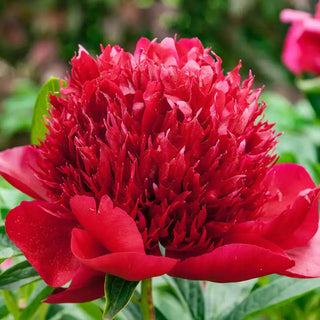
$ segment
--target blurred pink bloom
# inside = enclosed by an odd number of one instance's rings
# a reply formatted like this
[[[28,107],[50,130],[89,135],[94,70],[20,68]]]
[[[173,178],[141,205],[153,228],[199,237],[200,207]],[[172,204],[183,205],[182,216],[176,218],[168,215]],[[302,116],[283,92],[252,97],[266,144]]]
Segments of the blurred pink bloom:
[[[0,270],[2,270],[2,271],[7,269],[12,266],[13,262],[13,259],[11,258],[9,258],[5,260],[1,263],[0,264]]]
[[[304,72],[308,72],[316,75],[320,75],[320,6],[318,2],[314,18],[310,13],[288,9],[283,10],[280,15],[280,20],[285,23],[290,23],[292,24],[288,32],[284,43],[284,47],[282,55],[282,59],[287,68],[295,74],[300,74]]]

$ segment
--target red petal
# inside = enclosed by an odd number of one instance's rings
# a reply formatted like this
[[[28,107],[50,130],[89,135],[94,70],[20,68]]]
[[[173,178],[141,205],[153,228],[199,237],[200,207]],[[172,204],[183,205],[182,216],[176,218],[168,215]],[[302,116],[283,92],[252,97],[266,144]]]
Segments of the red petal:
[[[149,39],[145,38],[140,38],[136,45],[136,48],[134,53],[134,57],[139,61],[139,59],[141,55],[141,53],[145,53],[146,54],[149,49],[151,45],[151,43]]]
[[[74,229],[72,235],[72,252],[83,264],[91,268],[117,276],[130,281],[136,281],[162,275],[170,271],[177,262],[175,259],[168,258],[160,256],[147,255],[142,253],[130,252],[119,252],[101,255],[94,257],[92,253],[99,254],[100,252],[99,245],[89,233],[83,230],[78,229]]]
[[[98,211],[96,214],[96,204],[94,198],[85,196],[75,196],[70,201],[73,212],[84,229],[88,231],[94,238],[98,240],[110,251],[115,252],[137,252],[144,253],[144,247],[141,235],[133,219],[124,211],[119,208],[113,206],[112,200],[107,196],[102,197]]]
[[[300,192],[306,189],[313,189],[316,187],[312,179],[306,170],[301,166],[295,164],[289,163],[282,163],[284,164],[279,164],[270,169],[262,183],[271,195],[279,195],[278,199],[272,201],[268,201],[264,206],[266,212],[268,212],[268,218],[276,217],[288,207],[292,205],[295,200]]]
[[[88,268],[82,265],[75,274],[70,285],[67,289],[62,289],[60,288],[54,291],[55,292],[42,302],[51,303],[79,303],[94,300],[104,296],[104,284],[105,274]]]
[[[267,226],[267,230],[265,234],[265,237],[278,244],[282,249],[291,249],[298,246],[302,246],[308,243],[310,239],[314,236],[318,228],[319,217],[318,208],[318,198],[319,190],[311,190],[311,191],[298,197],[291,208],[282,214],[280,216]]]
[[[35,148],[31,146],[22,146],[0,152],[0,173],[8,182],[21,191],[26,194],[32,197],[37,199],[48,200],[47,192],[41,183],[41,182],[36,176],[35,172],[38,167],[36,159],[37,157],[37,152]]]
[[[315,235],[307,245],[286,251],[287,255],[295,261],[295,265],[291,268],[286,271],[281,273],[281,274],[292,277],[306,278],[309,277],[320,277],[320,227]]]
[[[27,202],[23,201],[20,205],[9,212],[6,218],[6,230],[8,235],[38,272],[45,282],[51,286],[58,287],[70,281],[79,266],[79,263],[72,253],[70,248],[71,236],[71,231],[74,226],[74,221],[62,219],[47,213],[41,206],[41,202],[37,201]]]
[[[284,255],[272,251],[264,248],[249,244],[240,244],[230,244],[222,246],[209,253],[197,257],[189,258],[177,264],[168,274],[172,276],[193,280],[207,280],[217,282],[230,282],[241,281],[274,273],[278,273],[292,266],[294,262]]]
[[[319,189],[316,189],[314,183],[309,175],[303,167],[293,164],[281,164],[276,166],[270,170],[264,182],[264,184],[271,194],[276,196],[274,200],[268,201],[263,208],[265,215],[270,222],[266,222],[265,236],[272,241],[278,244],[283,248],[288,249],[306,244],[312,237],[315,233],[317,229],[319,219],[318,208],[318,203]]]
[[[94,58],[90,56],[88,52],[80,45],[79,46],[79,51],[78,56],[75,57],[71,60],[73,68],[72,69],[72,76],[76,79],[83,83],[86,81],[89,81],[98,77],[99,75],[99,71],[97,63]]]

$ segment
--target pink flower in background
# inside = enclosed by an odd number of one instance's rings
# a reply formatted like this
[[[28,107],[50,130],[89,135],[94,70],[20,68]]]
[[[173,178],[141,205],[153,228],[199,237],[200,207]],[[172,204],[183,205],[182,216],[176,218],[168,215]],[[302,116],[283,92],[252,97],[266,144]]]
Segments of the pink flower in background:
[[[318,75],[320,74],[320,6],[318,3],[314,17],[310,14],[305,12],[288,9],[282,10],[280,17],[281,21],[283,22],[292,24],[289,30],[285,40],[282,56],[283,63],[295,74],[299,74],[306,72]]]
[[[1,263],[0,264],[0,270],[5,270],[12,266],[13,264],[14,263],[12,258],[9,258],[5,260]]]
[[[49,285],[59,287],[72,280],[68,289],[58,289],[46,302],[73,302],[86,301],[103,296],[104,275],[108,273],[130,280],[139,280],[167,273],[180,278],[221,282],[239,281],[274,273],[300,277],[320,277],[320,261],[318,200],[319,190],[303,167],[293,164],[275,164],[277,157],[275,153],[276,137],[273,127],[262,117],[265,104],[258,101],[261,89],[252,90],[253,76],[242,82],[239,73],[240,65],[226,75],[221,71],[221,59],[203,47],[199,39],[180,39],[165,38],[161,43],[140,38],[133,56],[117,46],[102,48],[102,54],[94,59],[81,47],[78,55],[72,59],[72,70],[67,87],[62,89],[59,95],[51,97],[52,108],[48,125],[49,133],[40,146],[27,146],[10,149],[0,153],[0,173],[12,184],[35,199],[10,210],[6,220],[6,229],[9,236]]]

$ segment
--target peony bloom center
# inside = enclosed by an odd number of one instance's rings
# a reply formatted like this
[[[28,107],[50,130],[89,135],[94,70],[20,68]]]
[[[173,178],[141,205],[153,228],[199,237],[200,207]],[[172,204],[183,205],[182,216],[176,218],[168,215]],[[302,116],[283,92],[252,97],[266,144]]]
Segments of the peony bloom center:
[[[264,212],[259,209],[266,200],[267,196],[260,183],[277,158],[274,154],[275,136],[272,126],[260,117],[265,106],[258,102],[260,90],[252,90],[252,76],[240,83],[239,66],[224,76],[221,70],[221,59],[210,54],[197,39],[193,39],[194,48],[187,52],[183,39],[175,43],[173,39],[167,39],[159,45],[153,41],[146,46],[142,38],[133,56],[118,47],[106,47],[96,61],[81,47],[78,56],[72,59],[73,69],[67,87],[61,90],[61,96],[51,96],[52,108],[48,122],[49,134],[37,149],[38,175],[52,200],[65,208],[70,209],[69,200],[73,195],[87,195],[99,200],[105,195],[109,196],[115,207],[119,207],[134,219],[142,236],[146,250],[150,253],[159,253],[159,243],[165,248],[167,256],[182,258],[209,252],[224,242],[224,236],[235,224],[245,221],[263,219]],[[168,44],[173,51],[167,59]]]

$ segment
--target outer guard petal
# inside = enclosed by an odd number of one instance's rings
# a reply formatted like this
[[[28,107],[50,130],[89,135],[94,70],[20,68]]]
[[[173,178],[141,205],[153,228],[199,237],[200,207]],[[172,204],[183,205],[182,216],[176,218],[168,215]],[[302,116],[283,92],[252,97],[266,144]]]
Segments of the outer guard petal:
[[[276,217],[295,201],[298,196],[300,192],[306,189],[313,189],[316,187],[312,179],[306,170],[301,166],[296,164],[288,163],[281,163],[283,164],[278,164],[271,168],[263,181],[263,184],[268,191],[269,191],[271,195],[280,195],[276,199],[272,201],[268,201],[264,207],[266,212],[268,212],[270,217],[272,218],[272,216]]]
[[[263,207],[265,219],[265,223],[264,232],[267,239],[276,243],[284,249],[289,249],[306,244],[316,232],[319,220],[318,205],[319,189],[315,185],[310,176],[304,168],[298,165],[288,163],[277,165],[270,170],[263,184],[275,199],[267,202]]]
[[[88,268],[82,265],[75,274],[70,285],[67,289],[57,289],[43,302],[50,303],[79,303],[94,300],[104,296],[104,284],[105,274]]]
[[[88,231],[91,235],[102,243],[108,251],[117,252],[137,252],[144,253],[144,247],[141,235],[133,219],[124,211],[119,208],[113,206],[112,200],[107,196],[102,197],[99,208],[96,214],[96,204],[94,198],[85,196],[75,196],[70,201],[73,212],[84,229]]]
[[[219,247],[210,253],[195,257],[189,258],[177,264],[168,274],[172,276],[193,280],[207,280],[217,282],[232,282],[241,281],[274,273],[278,273],[292,266],[294,262],[284,255],[272,251],[268,249],[249,244],[243,244],[237,243],[235,244],[230,244]]]
[[[6,150],[0,153],[0,173],[8,182],[21,191],[34,198],[39,199],[45,200],[49,199],[47,195],[47,190],[43,186],[40,181],[36,176],[35,170],[38,166],[36,160],[37,154],[36,149],[31,146],[23,146]]]
[[[41,207],[41,202],[37,201],[27,202],[23,201],[20,206],[16,207],[8,213],[5,224],[7,233],[10,238],[22,252],[30,263],[32,264],[46,283],[51,286],[56,287],[63,285],[72,279],[75,272],[79,266],[79,263],[72,253],[70,248],[71,236],[71,231],[74,226],[74,221],[59,218],[49,214]]]
[[[319,188],[305,193],[305,195],[300,195],[293,204],[292,207],[282,214],[271,223],[267,225],[265,237],[274,242],[284,249],[290,249],[307,244],[315,234],[318,228],[319,217],[318,206]]]
[[[289,256],[295,261],[295,265],[286,271],[282,272],[281,274],[292,277],[304,278],[315,277],[320,277],[320,227],[315,235],[307,245],[286,251]]]
[[[169,272],[177,262],[177,260],[160,256],[147,255],[142,253],[132,252],[118,252],[101,255],[94,257],[93,252],[97,255],[102,253],[99,248],[99,245],[89,233],[80,229],[74,229],[72,235],[72,252],[83,264],[91,268],[117,276],[130,281],[136,281],[162,275]]]

